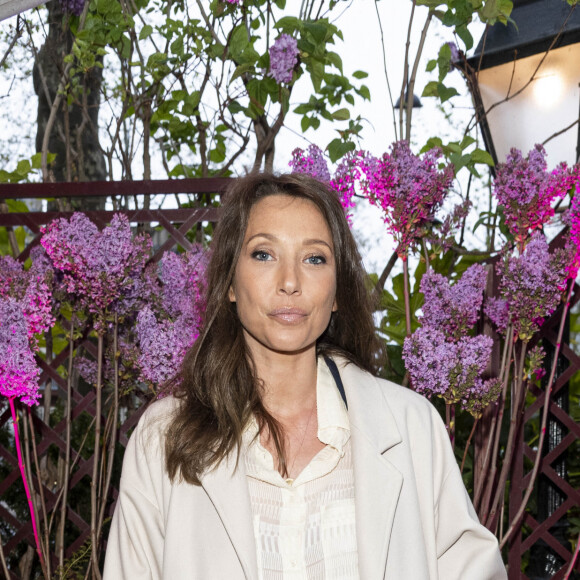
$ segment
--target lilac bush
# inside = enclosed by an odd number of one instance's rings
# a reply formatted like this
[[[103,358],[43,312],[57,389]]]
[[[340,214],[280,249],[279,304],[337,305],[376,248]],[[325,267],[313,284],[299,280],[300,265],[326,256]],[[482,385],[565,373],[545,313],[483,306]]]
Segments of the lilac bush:
[[[470,336],[470,332],[479,317],[487,275],[485,268],[476,263],[467,269],[460,280],[451,286],[446,277],[431,271],[424,275],[421,282],[421,290],[425,296],[423,308],[422,326],[404,341],[403,356],[414,389],[428,396],[440,396],[450,405],[461,402],[462,407],[475,417],[480,417],[484,408],[499,397],[501,383],[496,379],[482,379],[490,359],[493,341],[490,337],[482,335]]]
[[[288,34],[281,34],[276,40],[269,50],[270,60],[270,70],[269,75],[275,79],[279,83],[292,83],[293,70],[297,63],[299,51],[297,47],[297,40]]]

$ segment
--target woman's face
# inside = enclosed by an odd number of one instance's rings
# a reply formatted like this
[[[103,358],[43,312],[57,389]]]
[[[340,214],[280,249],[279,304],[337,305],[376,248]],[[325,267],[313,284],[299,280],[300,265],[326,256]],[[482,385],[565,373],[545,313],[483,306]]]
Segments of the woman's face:
[[[229,296],[231,302],[236,302],[237,312],[243,328],[246,341],[255,358],[274,352],[289,354],[315,349],[316,341],[328,325],[332,311],[336,310],[336,273],[333,241],[328,225],[319,210],[309,200],[282,195],[271,195],[260,200],[252,208]]]

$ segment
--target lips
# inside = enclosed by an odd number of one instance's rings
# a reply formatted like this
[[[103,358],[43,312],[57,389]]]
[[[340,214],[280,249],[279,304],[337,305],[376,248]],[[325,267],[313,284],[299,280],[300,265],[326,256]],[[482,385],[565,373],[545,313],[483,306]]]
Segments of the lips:
[[[286,324],[296,324],[302,321],[307,315],[305,311],[299,308],[289,307],[273,309],[269,314],[270,317],[276,320],[281,323]]]

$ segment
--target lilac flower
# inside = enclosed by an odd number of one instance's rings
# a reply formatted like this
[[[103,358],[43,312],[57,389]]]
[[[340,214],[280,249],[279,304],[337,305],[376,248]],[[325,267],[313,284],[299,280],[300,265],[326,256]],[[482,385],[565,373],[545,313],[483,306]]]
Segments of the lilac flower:
[[[493,342],[491,338],[482,335],[474,337],[466,336],[456,342],[449,341],[443,332],[435,328],[425,326],[418,329],[412,336],[405,339],[403,350],[403,357],[411,378],[412,385],[415,390],[427,396],[440,396],[449,404],[461,402],[463,407],[476,417],[481,415],[483,408],[496,399],[499,394],[501,386],[496,379],[483,381],[481,375],[485,370],[490,359]]]
[[[522,249],[531,231],[542,227],[554,214],[552,203],[554,199],[564,196],[572,184],[572,176],[565,163],[561,164],[552,172],[548,172],[545,157],[545,151],[542,145],[537,145],[528,153],[528,157],[524,159],[520,151],[512,148],[505,163],[498,165],[496,177],[494,183],[494,192],[499,205],[503,207],[507,224]]]
[[[457,345],[446,340],[443,332],[432,327],[421,327],[414,332],[412,336],[405,339],[402,353],[405,365],[410,375],[414,390],[429,397],[433,395],[444,396],[451,388],[450,376],[457,363]]]
[[[155,385],[162,385],[175,376],[178,371],[187,350],[197,338],[198,334],[197,329],[191,327],[183,317],[178,318],[175,322],[168,320],[158,321],[151,308],[145,307],[139,314],[137,318],[136,332],[139,338],[140,354],[138,361],[141,371],[141,379]]]
[[[453,340],[457,340],[471,328],[477,320],[483,297],[487,276],[487,272],[481,264],[474,264],[465,271],[461,279],[451,287],[447,278],[430,270],[422,278],[420,288],[425,297],[422,324],[443,331],[447,337]]]
[[[36,404],[39,397],[38,388],[38,378],[40,371],[35,361],[28,337],[28,326],[20,305],[13,299],[0,297],[0,393],[8,398],[19,397],[24,404],[31,405]]]
[[[103,317],[112,304],[122,296],[124,291],[133,285],[135,279],[139,276],[150,253],[151,242],[148,236],[137,236],[133,238],[127,217],[123,215],[114,215],[110,225],[101,231],[83,214],[75,213],[69,221],[62,219],[56,220],[44,228],[41,243],[56,268],[63,272],[63,284],[66,291],[77,302],[80,309],[97,316],[97,329],[101,326]]]
[[[330,182],[330,175],[327,164],[322,151],[317,145],[310,144],[306,152],[300,148],[296,148],[292,153],[292,159],[289,164],[292,169],[292,173],[307,174],[325,183]]]
[[[537,345],[527,352],[528,362],[528,368],[527,373],[529,377],[533,380],[538,380],[545,376],[546,372],[543,367],[543,363],[545,356],[545,350],[541,346]]]
[[[0,297],[11,297],[20,305],[26,320],[29,338],[33,339],[36,334],[46,331],[53,326],[55,320],[52,314],[52,290],[51,286],[52,270],[46,266],[40,256],[38,263],[34,262],[29,270],[25,272],[23,264],[8,256],[2,256],[0,260]],[[39,256],[38,250],[33,256]],[[32,346],[36,346],[33,341]]]
[[[486,301],[484,308],[484,312],[496,327],[498,332],[503,335],[506,331],[509,323],[510,311],[510,306],[508,301],[501,298],[493,297],[489,297]]]
[[[166,252],[161,261],[161,272],[163,307],[172,319],[183,316],[188,320],[190,325],[197,328],[201,325],[201,317],[204,309],[205,273],[209,258],[209,254],[201,246],[197,245],[183,255],[172,252]]]
[[[561,290],[566,279],[567,253],[561,250],[557,250],[551,254],[547,242],[541,233],[535,233],[523,252],[520,256],[507,256],[503,262],[498,263],[497,270],[500,277],[500,298],[509,303],[509,315],[516,334],[521,340],[529,340],[538,329],[546,318],[554,311],[561,299]]]
[[[407,142],[400,141],[393,144],[390,154],[384,154],[382,159],[369,165],[366,170],[367,194],[371,202],[382,208],[385,222],[389,231],[395,238],[398,243],[397,252],[402,260],[406,259],[408,249],[412,247],[418,238],[424,235],[424,227],[433,220],[436,211],[440,206],[448,192],[453,178],[453,170],[451,164],[442,171],[438,171],[438,160],[442,154],[441,150],[433,149],[424,154],[422,159],[412,153]]]
[[[361,170],[358,168],[362,165],[364,160],[372,157],[364,151],[358,151],[354,153],[350,152],[343,156],[338,166],[330,183],[330,187],[338,193],[342,205],[348,222],[352,226],[352,217],[350,210],[356,206],[353,200],[355,193],[355,185],[362,176]]]
[[[297,47],[297,40],[288,34],[281,34],[276,40],[269,50],[270,58],[270,76],[274,78],[278,83],[292,83],[293,70],[297,63],[299,51]]]
[[[68,12],[76,16],[80,16],[82,14],[85,3],[85,0],[60,0],[61,9],[65,12]]]
[[[454,63],[459,61],[460,59],[460,51],[456,43],[452,42],[445,43],[449,46],[451,54],[451,62]]]
[[[567,268],[567,275],[568,279],[575,280],[580,269],[580,165],[575,167],[575,176],[576,180],[575,189],[575,194],[570,203],[570,210],[568,214],[568,220],[569,231],[567,237],[566,250],[569,255],[569,262]]]
[[[455,243],[454,235],[457,229],[468,215],[472,205],[471,201],[467,200],[461,203],[456,205],[453,209],[444,219],[442,224],[438,227],[438,231],[434,231],[426,238],[432,245],[437,247],[435,253],[444,252],[448,251]]]

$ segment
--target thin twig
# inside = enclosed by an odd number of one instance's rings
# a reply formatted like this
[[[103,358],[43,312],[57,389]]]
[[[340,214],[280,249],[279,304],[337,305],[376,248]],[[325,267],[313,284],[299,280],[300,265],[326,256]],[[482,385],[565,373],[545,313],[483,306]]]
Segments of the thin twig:
[[[566,574],[564,578],[564,580],[569,580],[579,553],[580,545],[580,534],[579,536],[576,543],[576,547],[571,561],[567,569]]]
[[[65,441],[64,472],[64,480],[62,488],[62,498],[61,511],[57,541],[59,566],[61,570],[64,565],[64,539],[68,502],[67,502],[70,473],[71,439],[71,404],[72,380],[74,349],[74,317],[72,317],[69,333],[69,352],[65,416],[64,416],[66,424]]]
[[[377,19],[380,31],[380,37],[382,50],[383,64],[384,73],[387,85],[387,91],[391,107],[393,119],[394,133],[395,141],[399,140],[398,139],[397,132],[397,127],[395,111],[391,88],[390,85],[387,67],[386,55],[386,51],[384,39],[384,35],[380,13],[378,7],[378,0],[374,1],[377,17]]]
[[[467,440],[462,460],[460,470],[461,473],[463,473],[464,466],[470,445],[473,436],[475,432],[475,430],[479,420],[479,418],[475,418],[473,426]]]
[[[14,397],[10,397],[9,400],[10,408],[12,416],[13,427],[18,463],[23,483],[31,517],[31,521],[35,540],[37,553],[40,559],[43,569],[44,567],[44,561],[37,528],[37,521],[31,494],[24,462],[22,458],[21,446],[18,428],[18,418],[14,402]]]

